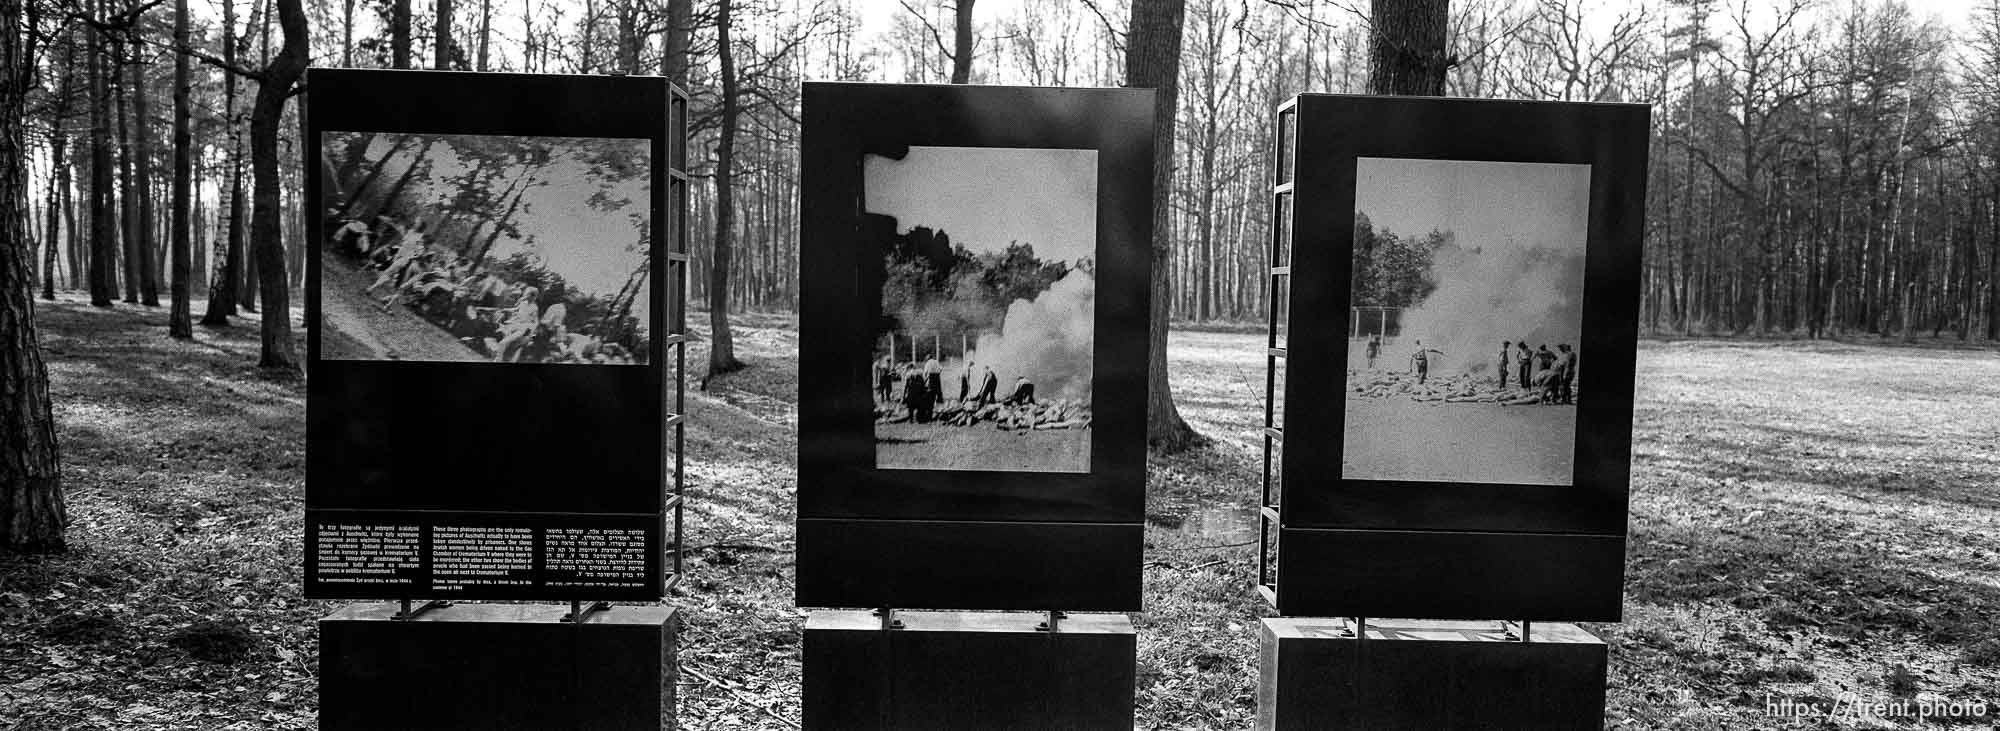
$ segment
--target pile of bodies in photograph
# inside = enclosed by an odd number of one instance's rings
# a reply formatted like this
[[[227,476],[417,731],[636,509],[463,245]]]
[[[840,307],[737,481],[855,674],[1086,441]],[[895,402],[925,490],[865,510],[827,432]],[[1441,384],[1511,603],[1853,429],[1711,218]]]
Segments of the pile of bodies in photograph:
[[[403,307],[447,331],[467,347],[496,362],[627,364],[637,362],[630,338],[597,332],[598,323],[587,323],[572,332],[566,293],[554,286],[545,291],[531,282],[513,279],[489,266],[483,271],[447,247],[431,245],[423,221],[407,222],[390,215],[377,215],[372,225],[357,219],[347,219],[334,231],[335,250],[379,274],[363,293],[379,299],[379,308]],[[636,318],[628,317],[620,332],[635,332]]]
[[[1382,354],[1383,342],[1374,336],[1365,344],[1368,367],[1351,371],[1348,376],[1349,389],[1355,397],[1375,399],[1402,396],[1418,402],[1495,403],[1506,405],[1574,405],[1576,392],[1577,352],[1571,344],[1543,345],[1531,350],[1526,343],[1503,342],[1492,374],[1487,374],[1483,362],[1461,372],[1435,373],[1432,366],[1442,352],[1416,343],[1404,370],[1402,361],[1392,363]],[[1385,367],[1377,369],[1378,360]]]
[[[1092,419],[1088,402],[1036,396],[1034,380],[1025,374],[1016,376],[1012,385],[1002,391],[999,376],[993,369],[968,361],[947,385],[938,362],[895,364],[885,359],[876,364],[875,419],[877,424],[912,423],[967,427],[987,425],[1000,430],[1059,429],[1087,429]]]

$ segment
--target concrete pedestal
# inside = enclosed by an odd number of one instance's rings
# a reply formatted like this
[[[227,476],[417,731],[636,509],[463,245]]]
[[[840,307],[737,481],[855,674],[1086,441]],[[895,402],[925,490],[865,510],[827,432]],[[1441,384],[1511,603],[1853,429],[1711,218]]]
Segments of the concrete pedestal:
[[[1572,624],[1533,623],[1527,642],[1506,639],[1498,623],[1407,620],[1369,620],[1365,639],[1354,638],[1351,623],[1343,619],[1307,618],[1262,619],[1258,729],[1535,729],[1602,729],[1608,652],[1601,641]]]
[[[869,729],[925,731],[941,729],[1132,729],[1136,675],[1136,635],[1125,615],[1078,614],[1061,621],[1055,634],[1035,629],[1046,615],[1028,613],[896,612],[903,629],[883,630],[880,618],[867,611],[826,610],[813,612],[807,620],[803,651],[803,726],[808,729]]]
[[[676,643],[680,617],[670,606],[618,607],[592,614],[580,625],[560,622],[568,606],[463,604],[427,611],[411,621],[392,621],[398,606],[390,602],[349,605],[320,620],[320,728],[326,729],[674,729],[675,720]]]

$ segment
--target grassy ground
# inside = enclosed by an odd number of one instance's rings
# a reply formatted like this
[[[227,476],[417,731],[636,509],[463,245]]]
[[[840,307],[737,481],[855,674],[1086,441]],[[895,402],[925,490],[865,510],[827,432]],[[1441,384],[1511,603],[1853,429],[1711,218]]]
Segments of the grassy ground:
[[[1625,623],[1594,627],[1613,647],[1608,725],[1618,729],[1823,728],[1823,723],[1766,718],[1764,698],[1919,697],[2000,703],[2000,353],[1871,344],[1684,342],[1642,344]],[[196,344],[165,339],[162,312],[100,311],[68,298],[38,311],[49,353],[73,518],[70,554],[43,560],[0,559],[0,728],[311,728],[314,724],[315,619],[334,605],[299,598],[304,386],[258,379],[254,329],[202,330]],[[670,602],[686,609],[680,714],[689,728],[787,728],[798,715],[800,612],[790,605],[797,340],[787,317],[737,317],[736,346],[750,369],[716,379],[690,403],[690,579]],[[1171,353],[1178,406],[1212,440],[1201,449],[1150,464],[1145,613],[1140,613],[1139,717],[1143,728],[1247,728],[1254,713],[1256,619],[1268,613],[1251,590],[1264,366],[1255,334],[1178,332]],[[707,352],[690,351],[690,382],[700,379]]]

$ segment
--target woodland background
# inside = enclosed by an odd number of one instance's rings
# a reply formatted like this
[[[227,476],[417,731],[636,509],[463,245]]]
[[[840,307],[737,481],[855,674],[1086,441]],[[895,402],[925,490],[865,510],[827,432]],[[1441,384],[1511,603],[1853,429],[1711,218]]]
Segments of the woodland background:
[[[166,287],[173,146],[168,142],[176,56],[191,56],[191,289],[209,293],[207,323],[259,304],[248,196],[254,92],[284,50],[286,9],[298,4],[311,65],[577,73],[669,73],[694,93],[694,299],[745,311],[796,307],[797,93],[800,80],[947,82],[963,67],[969,83],[1116,87],[1124,81],[1129,8],[1119,0],[1019,0],[971,15],[965,43],[955,37],[957,4],[944,0],[865,3],[858,0],[738,0],[696,4],[655,0],[194,0],[186,41],[175,40],[173,9],[155,0],[25,0],[39,35],[25,122],[33,263],[44,290],[89,289],[95,298],[152,305]],[[1981,0],[1967,17],[1889,0],[1656,0],[1640,3],[1575,0],[1463,0],[1450,5],[1444,90],[1448,95],[1648,103],[1655,109],[1642,321],[1651,332],[1939,335],[2000,340],[2000,3]],[[1170,206],[1173,319],[1261,321],[1269,295],[1264,271],[1274,107],[1297,92],[1364,92],[1367,77],[1368,9],[1340,0],[1186,0]],[[274,122],[274,239],[294,294],[304,277],[296,104]],[[685,66],[665,47],[686,42]]]

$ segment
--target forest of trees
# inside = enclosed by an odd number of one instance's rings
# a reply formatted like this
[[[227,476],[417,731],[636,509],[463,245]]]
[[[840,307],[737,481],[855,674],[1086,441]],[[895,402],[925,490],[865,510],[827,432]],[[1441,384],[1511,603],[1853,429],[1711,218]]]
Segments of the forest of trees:
[[[312,65],[682,75],[694,96],[694,301],[721,295],[736,310],[796,307],[797,83],[808,79],[1110,86],[1124,82],[1129,8],[1119,0],[1016,0],[961,24],[953,0],[908,1],[887,14],[858,0],[691,2],[684,0],[525,0],[521,4],[438,0],[216,0],[190,9],[186,40],[177,40],[174,8],[140,0],[25,0],[38,45],[24,119],[32,264],[44,297],[64,288],[90,292],[94,301],[155,306],[169,285],[176,147],[172,142],[176,63],[188,61],[187,288],[208,296],[207,324],[260,306],[263,257],[251,235],[255,166],[250,120],[289,41],[284,19],[296,7]],[[1663,0],[1644,4],[1579,0],[1461,0],[1450,5],[1444,92],[1450,95],[1652,103],[1655,109],[1643,321],[1654,332],[1924,333],[2000,339],[2000,2],[1986,0],[1967,22],[1928,16],[1895,0]],[[1173,317],[1177,320],[1258,320],[1266,305],[1263,240],[1270,221],[1271,110],[1298,91],[1365,92],[1370,21],[1354,3],[1263,0],[1185,0],[1171,198]],[[272,240],[287,292],[303,284],[297,104],[272,119]],[[718,238],[717,182],[727,180],[727,238]],[[667,48],[675,43],[689,55],[679,67]],[[727,266],[725,288],[712,281],[715,265]]]

